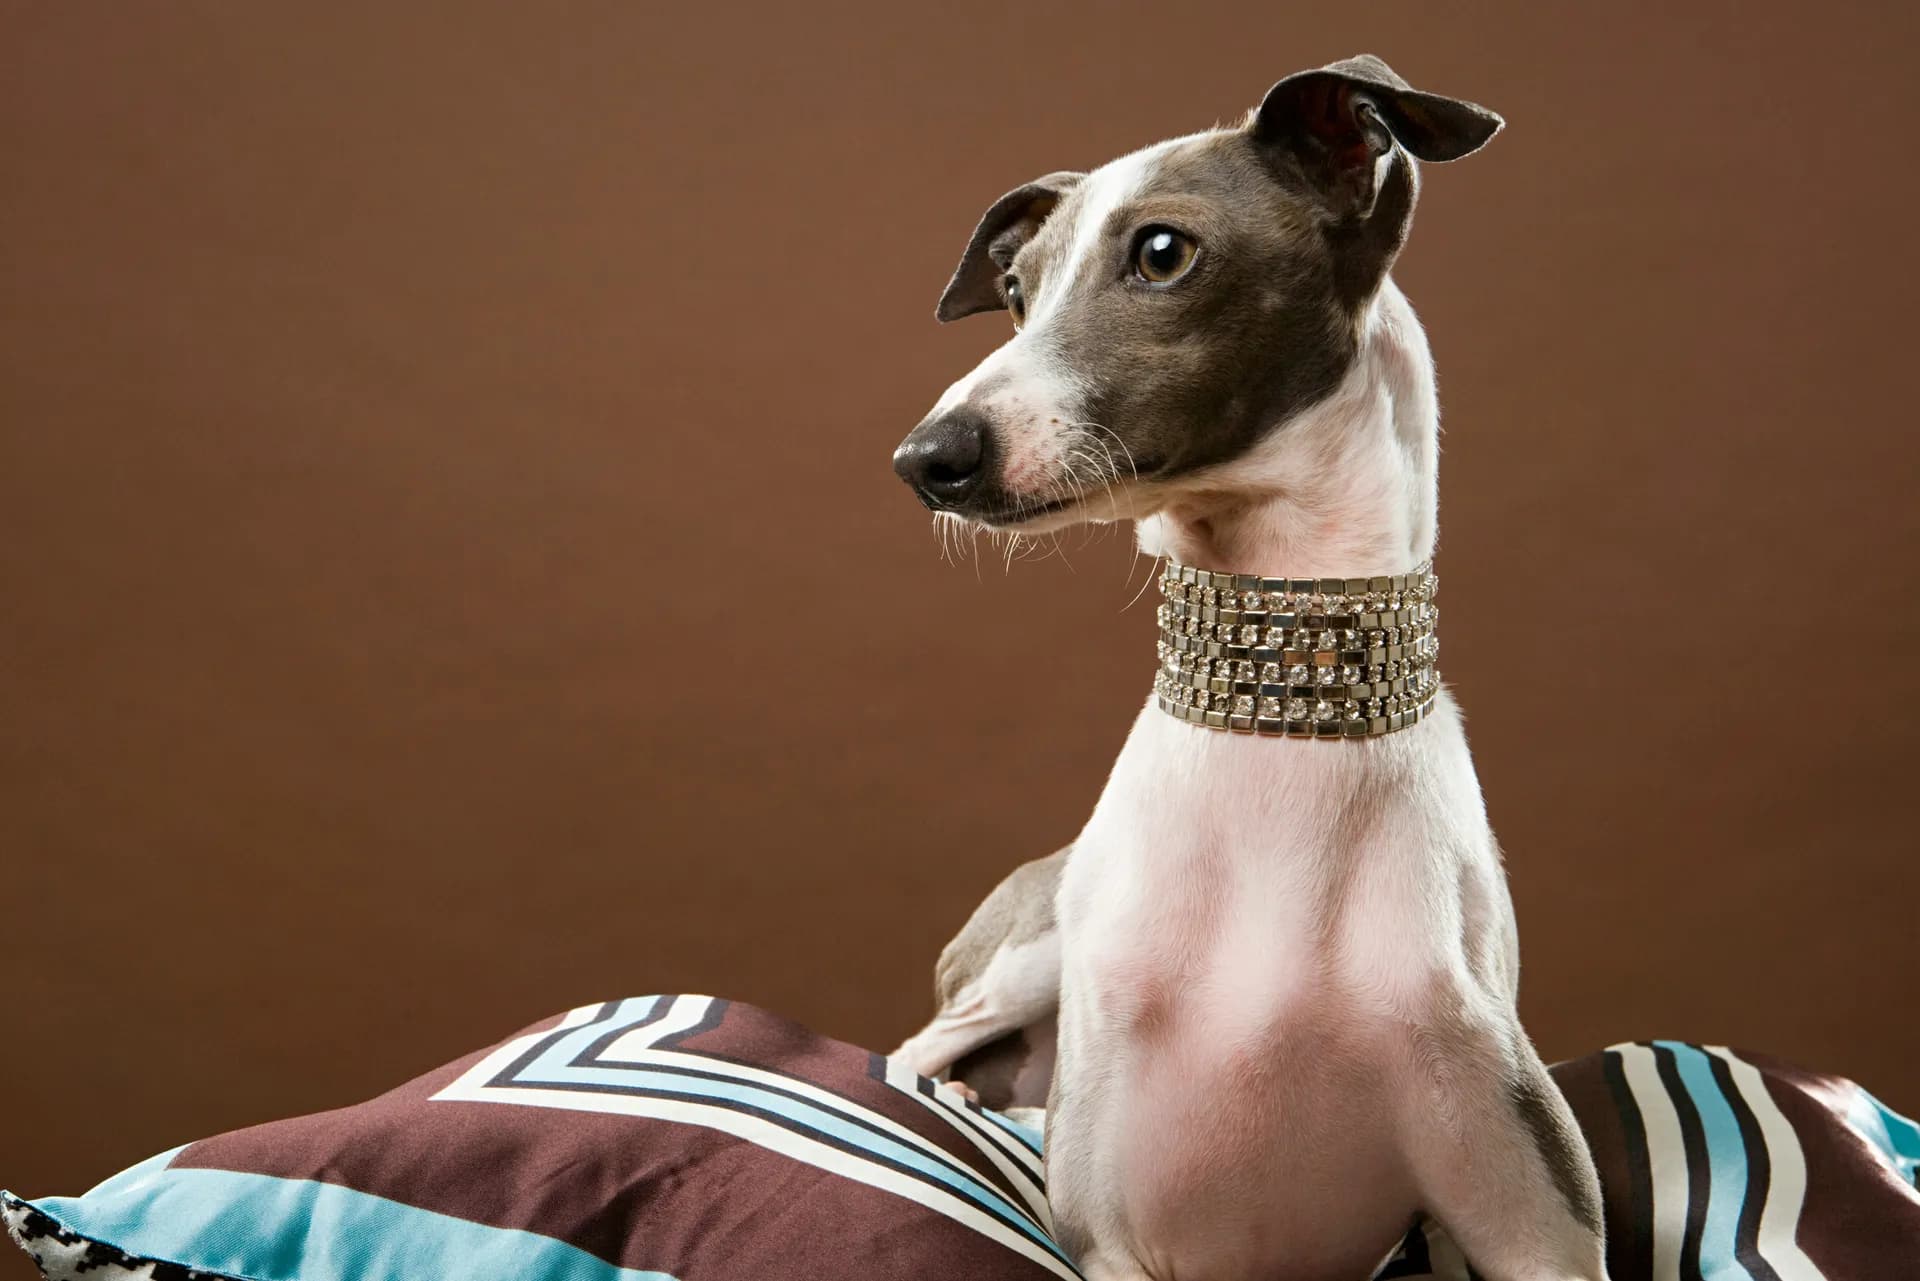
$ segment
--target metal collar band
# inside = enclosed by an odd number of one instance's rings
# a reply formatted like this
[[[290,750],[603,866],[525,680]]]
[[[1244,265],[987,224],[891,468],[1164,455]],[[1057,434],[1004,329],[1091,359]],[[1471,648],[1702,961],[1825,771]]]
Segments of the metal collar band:
[[[1155,701],[1165,713],[1200,726],[1261,735],[1331,739],[1377,736],[1411,726],[1431,711],[1437,691],[1437,578],[1426,565],[1409,574],[1361,579],[1286,579],[1211,572],[1168,563],[1162,577]]]

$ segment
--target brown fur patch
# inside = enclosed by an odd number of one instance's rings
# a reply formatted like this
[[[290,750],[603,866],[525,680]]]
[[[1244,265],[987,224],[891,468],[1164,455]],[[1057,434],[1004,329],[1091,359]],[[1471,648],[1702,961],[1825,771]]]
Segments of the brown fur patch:
[[[1053,854],[1019,866],[994,889],[940,955],[935,971],[935,1002],[942,1009],[984,971],[998,950],[1032,941],[1055,927],[1054,899],[1070,846]]]
[[[1601,1232],[1602,1216],[1599,1194],[1584,1140],[1564,1109],[1554,1107],[1556,1087],[1537,1061],[1530,1059],[1510,1084],[1509,1096],[1526,1129],[1530,1132],[1557,1188],[1577,1222],[1595,1233]]]
[[[1355,355],[1358,303],[1341,295],[1333,245],[1325,234],[1323,214],[1309,197],[1277,180],[1274,164],[1248,132],[1224,129],[1195,137],[1154,158],[1144,190],[1106,215],[1089,261],[1069,261],[1074,234],[1090,194],[1086,183],[1068,194],[1010,267],[1031,300],[1051,289],[1043,333],[1047,357],[1088,388],[1079,416],[1107,428],[1124,441],[1142,475],[1168,476],[1229,460],[1337,386]],[[1169,286],[1151,286],[1131,276],[1132,249],[1144,229],[1171,226],[1201,246],[1190,272]]]

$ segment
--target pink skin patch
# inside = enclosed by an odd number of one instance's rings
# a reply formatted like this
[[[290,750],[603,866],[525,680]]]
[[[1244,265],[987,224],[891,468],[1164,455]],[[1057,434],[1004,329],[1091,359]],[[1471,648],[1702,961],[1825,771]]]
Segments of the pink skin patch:
[[[1048,417],[1045,429],[1026,426],[1003,427],[1002,443],[1005,454],[1003,485],[1010,492],[1024,498],[1044,500],[1060,496],[1059,480],[1065,439],[1058,417]],[[1038,419],[1022,398],[1010,398],[992,407],[992,413],[997,422],[1004,424],[1025,424]]]

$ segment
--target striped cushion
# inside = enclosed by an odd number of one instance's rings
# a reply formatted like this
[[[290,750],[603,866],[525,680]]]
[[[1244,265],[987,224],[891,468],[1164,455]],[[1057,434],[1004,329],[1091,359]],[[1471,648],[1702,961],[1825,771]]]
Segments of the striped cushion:
[[[1659,1041],[1621,1045],[1550,1069],[1587,1136],[1603,1185],[1611,1281],[1891,1281],[1920,1275],[1920,1129],[1849,1080],[1802,1071],[1773,1058],[1721,1047]],[[1410,1235],[1380,1277],[1468,1281],[1473,1275],[1439,1227],[1426,1223]]]
[[[841,1276],[1042,1281],[1075,1276],[1048,1234],[1036,1134],[972,1107],[884,1059],[750,1007],[700,996],[628,999],[577,1009],[356,1107],[254,1127],[164,1152],[78,1197],[4,1202],[9,1224],[50,1277],[101,1281],[97,1263],[138,1269],[146,1259],[248,1281],[778,1281]]]
[[[161,1154],[78,1198],[0,1199],[0,1214],[51,1279],[240,1277],[253,1281],[491,1281],[798,1281],[825,1276],[1034,1280],[1077,1275],[1049,1238],[1036,1135],[869,1054],[750,1007],[686,995],[643,998],[580,1008],[354,1108],[247,1129]],[[1553,1069],[1590,1140],[1604,1183],[1614,1281],[1878,1281],[1920,1273],[1920,1130],[1851,1083],[1720,1048],[1661,1042],[1620,1046]],[[1471,1278],[1458,1252],[1435,1225],[1417,1227],[1382,1268],[1380,1278]]]

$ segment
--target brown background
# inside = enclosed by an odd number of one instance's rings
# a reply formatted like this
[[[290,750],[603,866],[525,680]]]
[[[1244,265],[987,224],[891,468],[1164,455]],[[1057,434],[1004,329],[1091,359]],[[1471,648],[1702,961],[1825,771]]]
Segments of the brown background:
[[[552,1010],[614,994],[701,989],[759,1002],[881,1049],[925,1015],[935,950],[1004,870],[1073,836],[1148,685],[1151,613],[1121,533],[1040,562],[949,566],[887,456],[944,385],[1005,335],[998,316],[940,330],[930,311],[973,218],[1005,187],[1239,113],[1282,73],[1371,48],[1420,85],[1485,101],[1511,122],[1486,154],[1427,174],[1426,201],[1398,276],[1434,335],[1448,424],[1443,489],[1448,674],[1462,697],[1524,928],[1526,1017],[1550,1058],[1650,1034],[1742,1043],[1856,1075],[1901,1108],[1920,1111],[1913,1004],[1915,575],[1911,5],[1555,7],[1518,2],[1463,17],[1451,6],[1003,5],[823,12],[795,5],[322,6],[6,4],[0,45],[0,854],[5,861],[0,1185],[69,1193],[150,1152],[210,1131],[355,1100]]]

